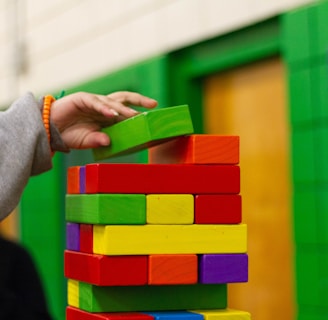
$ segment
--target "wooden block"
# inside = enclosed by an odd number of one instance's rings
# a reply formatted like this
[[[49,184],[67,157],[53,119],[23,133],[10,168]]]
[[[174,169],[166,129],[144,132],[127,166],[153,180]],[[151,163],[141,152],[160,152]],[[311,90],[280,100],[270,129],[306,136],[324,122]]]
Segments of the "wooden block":
[[[188,105],[182,105],[168,108],[157,109],[141,113],[131,118],[127,119],[109,127],[103,129],[102,131],[110,137],[111,143],[108,147],[102,147],[94,149],[93,153],[95,160],[100,160],[114,156],[127,154],[142,150],[163,142],[170,138],[182,135],[193,133],[193,127]]]
[[[203,315],[191,312],[185,311],[159,311],[155,312],[152,312],[146,313],[151,316],[156,320],[202,320],[204,319]]]
[[[205,255],[199,255],[199,282],[208,284],[219,283],[227,283],[248,282],[248,254],[207,254]]]
[[[149,311],[181,310],[192,309],[224,309],[227,305],[227,289],[225,284],[204,285],[196,284],[192,285],[142,286],[97,286],[82,282],[79,282],[78,289],[73,293],[79,295],[79,304],[78,308],[90,312],[112,312]],[[70,306],[71,299],[67,299]]]
[[[93,253],[93,225],[91,224],[80,224],[80,252],[89,253]]]
[[[67,222],[66,225],[66,248],[69,250],[79,251],[80,249],[80,228],[79,224]]]
[[[194,221],[194,199],[193,195],[187,194],[147,194],[146,197],[146,220],[148,224],[192,224]]]
[[[238,194],[240,191],[240,170],[239,166],[231,165],[190,165],[178,164],[174,165],[164,164],[116,164],[103,163],[99,164],[92,164],[86,165],[86,193],[130,193],[135,194],[139,193],[146,194],[211,194],[215,193],[232,194]]]
[[[72,194],[79,194],[80,192],[80,166],[72,166],[67,169],[67,193]]]
[[[197,283],[198,279],[198,260],[197,255],[193,254],[183,255],[176,254],[176,255],[167,254],[165,255],[149,255],[148,276],[148,285],[164,285],[189,284],[193,284]]]
[[[107,256],[83,253],[65,250],[64,255],[64,271],[65,277],[101,286],[123,286],[146,285],[148,280],[148,256]]]
[[[79,298],[79,282],[75,280],[71,279],[68,279],[67,282],[67,297],[69,306],[79,308],[79,303],[80,305]]]
[[[149,149],[148,156],[148,163],[161,164],[239,164],[239,136],[218,135],[210,134],[194,134],[192,135],[178,137],[169,141]]]
[[[66,320],[152,320],[155,318],[154,317],[148,314],[139,312],[126,312],[104,313],[92,313],[84,311],[80,309],[68,306],[66,309]]]
[[[81,166],[80,168],[79,175],[79,179],[80,193],[83,194],[86,192],[86,187],[85,182],[86,184],[85,177],[85,166]]]
[[[151,224],[140,226],[128,226],[94,225],[93,236],[94,253],[107,255],[160,254],[184,254],[229,253],[246,253],[247,249],[247,230],[245,224],[233,225],[152,225]]]
[[[146,196],[143,194],[81,194],[79,195],[66,195],[66,220],[72,222],[76,222],[90,224],[146,224]]]
[[[195,195],[194,223],[199,224],[236,224],[241,223],[242,219],[242,199],[240,195],[233,195],[215,194],[207,195]]]
[[[229,309],[209,310],[190,310],[190,312],[194,312],[198,314],[200,314],[204,316],[204,320],[251,320],[251,316],[249,312],[236,310],[228,308]]]

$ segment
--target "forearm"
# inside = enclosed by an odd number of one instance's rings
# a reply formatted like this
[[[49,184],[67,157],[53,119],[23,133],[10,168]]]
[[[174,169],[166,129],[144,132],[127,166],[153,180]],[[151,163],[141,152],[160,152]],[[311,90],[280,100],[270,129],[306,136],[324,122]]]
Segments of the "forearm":
[[[30,176],[39,174],[48,170],[52,167],[51,158],[51,152],[42,120],[41,113],[41,105],[37,102],[32,94],[28,93],[13,103],[9,109],[0,113],[0,219],[2,219],[12,211],[17,205]]]

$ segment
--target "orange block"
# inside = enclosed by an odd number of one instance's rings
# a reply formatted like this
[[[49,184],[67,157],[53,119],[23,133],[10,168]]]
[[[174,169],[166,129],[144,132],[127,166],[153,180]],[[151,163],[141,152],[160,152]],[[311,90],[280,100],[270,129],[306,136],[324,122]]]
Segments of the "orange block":
[[[197,283],[198,279],[198,269],[197,254],[180,254],[182,255],[168,254],[163,255],[149,255],[148,274],[148,285],[166,285],[189,284],[193,284]]]
[[[70,194],[79,194],[80,192],[80,166],[71,166],[73,167],[69,167],[67,171],[67,193]]]
[[[182,136],[162,144],[149,149],[148,162],[156,164],[239,164],[239,136],[200,134],[193,134],[195,135]]]

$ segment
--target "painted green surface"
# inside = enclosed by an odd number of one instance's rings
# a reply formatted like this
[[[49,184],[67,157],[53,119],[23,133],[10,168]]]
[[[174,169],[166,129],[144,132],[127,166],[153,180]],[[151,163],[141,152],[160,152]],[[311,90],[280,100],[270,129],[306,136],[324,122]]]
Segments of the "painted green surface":
[[[101,160],[119,155],[133,153],[137,151],[143,150],[165,141],[170,138],[193,133],[193,126],[188,105],[181,105],[183,106],[178,106],[160,109],[156,109],[146,112],[141,113],[134,117],[125,120],[102,130],[105,133],[111,138],[111,144],[107,147],[101,147],[93,150],[95,160]]]
[[[124,224],[146,224],[146,195],[138,194],[88,194],[72,195],[66,194],[66,221],[71,222],[91,224],[115,224],[119,225]]]
[[[64,173],[61,166],[62,160],[62,154],[57,154],[53,160],[53,169],[46,173],[31,178],[24,192],[20,206],[20,223],[21,241],[29,250],[33,257],[43,282],[49,307],[55,319],[64,319],[66,300],[66,286],[63,274],[63,250],[65,242],[64,197],[62,192],[64,188]]]
[[[313,106],[313,117],[315,121],[321,123],[328,120],[328,65],[328,43],[327,46],[327,54],[326,61],[322,63],[314,64],[311,69],[311,82],[312,86]]]
[[[225,284],[215,285],[206,285],[202,284],[188,285],[162,286],[129,286],[103,287],[95,286],[85,283],[79,282],[79,307],[84,310],[91,312],[106,312],[129,311],[149,311],[172,310],[201,309],[222,309],[227,307],[227,287]]]

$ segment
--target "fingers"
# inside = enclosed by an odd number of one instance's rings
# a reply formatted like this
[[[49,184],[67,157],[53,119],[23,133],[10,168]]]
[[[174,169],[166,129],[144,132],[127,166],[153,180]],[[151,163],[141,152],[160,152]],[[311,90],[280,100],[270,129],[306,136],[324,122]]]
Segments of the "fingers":
[[[129,104],[137,106],[139,106],[147,108],[153,108],[157,106],[157,101],[151,98],[145,96],[138,93],[125,91],[118,91],[120,92],[115,92],[106,96],[110,98],[120,102],[123,104]]]

